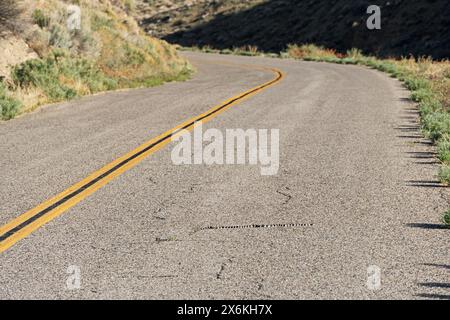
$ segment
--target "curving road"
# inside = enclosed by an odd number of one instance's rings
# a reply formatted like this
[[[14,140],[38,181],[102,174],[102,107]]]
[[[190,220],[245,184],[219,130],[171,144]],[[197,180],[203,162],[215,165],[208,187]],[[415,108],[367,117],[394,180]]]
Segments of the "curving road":
[[[168,145],[138,162],[120,175],[34,230],[22,234],[19,239],[0,254],[0,298],[150,298],[240,298],[307,299],[330,298],[358,299],[413,298],[450,299],[450,272],[449,231],[439,225],[441,214],[448,207],[448,190],[437,182],[434,150],[418,131],[417,110],[408,100],[408,92],[396,81],[379,72],[360,67],[253,57],[241,57],[194,53],[184,53],[199,70],[192,80],[153,88],[104,94],[44,108],[34,113],[0,125],[0,226],[4,232],[10,222],[147,141],[232,97],[274,79],[274,73],[258,66],[280,69],[285,75],[282,81],[238,102],[203,125],[204,129],[280,129],[280,166],[277,176],[261,176],[258,165],[173,165],[171,158],[172,145]],[[74,267],[81,272],[80,289],[66,286]],[[381,285],[374,276],[378,269],[381,273]],[[268,228],[250,227],[254,224],[272,226]]]

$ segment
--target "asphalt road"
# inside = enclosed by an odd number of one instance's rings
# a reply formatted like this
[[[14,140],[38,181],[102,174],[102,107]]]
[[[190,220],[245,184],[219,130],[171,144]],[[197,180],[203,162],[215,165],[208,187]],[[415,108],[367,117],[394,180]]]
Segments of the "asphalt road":
[[[49,107],[0,125],[0,226],[5,224],[86,177],[91,173],[154,137],[238,94],[273,79],[274,73],[249,67],[253,65],[278,68],[286,75],[281,82],[228,109],[204,125],[204,129],[280,129],[280,169],[276,176],[261,176],[259,165],[173,165],[171,158],[172,145],[166,146],[73,207],[18,242],[0,255],[0,299],[43,298],[123,298],[154,299],[177,298],[203,299],[234,298],[312,299],[325,298],[363,299],[450,298],[450,255],[448,242],[449,230],[441,228],[440,219],[448,204],[448,190],[436,182],[437,167],[433,149],[417,130],[417,111],[399,82],[381,73],[361,67],[275,59],[185,53],[198,70],[192,80],[159,87],[99,95]],[[66,285],[73,271],[79,269],[81,278],[79,290]],[[377,266],[381,272],[381,285],[373,287],[373,273],[369,266]],[[253,224],[264,225],[287,224],[279,227],[222,229],[227,226],[248,226]]]

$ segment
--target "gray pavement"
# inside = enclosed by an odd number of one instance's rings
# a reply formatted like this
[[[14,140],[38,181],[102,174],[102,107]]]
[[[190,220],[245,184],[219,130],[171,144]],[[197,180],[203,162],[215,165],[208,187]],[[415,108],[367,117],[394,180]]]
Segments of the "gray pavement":
[[[0,225],[7,222],[82,179],[89,174],[155,136],[239,93],[273,78],[272,73],[237,66],[251,64],[278,68],[287,74],[281,83],[237,105],[205,124],[204,128],[280,129],[280,171],[276,176],[261,176],[259,166],[237,165],[210,165],[174,166],[171,160],[171,145],[164,148],[0,255],[0,299],[57,298],[165,299],[169,298],[210,299],[369,299],[450,298],[450,269],[449,230],[441,228],[440,219],[448,204],[448,190],[437,183],[437,169],[432,148],[417,130],[417,110],[407,99],[409,94],[398,81],[376,71],[361,67],[254,57],[241,57],[195,53],[184,53],[199,70],[191,81],[152,88],[104,94],[43,108],[32,114],[0,124]],[[307,226],[198,230],[208,226],[244,226],[254,224],[293,224]],[[79,289],[67,290],[68,266],[80,267],[81,285]],[[368,267],[374,265],[381,269],[381,286],[377,291],[368,286]]]

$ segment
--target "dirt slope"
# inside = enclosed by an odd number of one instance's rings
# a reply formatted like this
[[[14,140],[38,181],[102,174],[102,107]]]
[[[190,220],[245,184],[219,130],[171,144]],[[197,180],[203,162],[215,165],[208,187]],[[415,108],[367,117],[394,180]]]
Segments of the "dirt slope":
[[[38,58],[37,54],[31,49],[23,39],[11,33],[3,33],[0,39],[0,78],[4,78],[8,79],[10,76],[10,66],[18,64],[23,62],[29,59]]]

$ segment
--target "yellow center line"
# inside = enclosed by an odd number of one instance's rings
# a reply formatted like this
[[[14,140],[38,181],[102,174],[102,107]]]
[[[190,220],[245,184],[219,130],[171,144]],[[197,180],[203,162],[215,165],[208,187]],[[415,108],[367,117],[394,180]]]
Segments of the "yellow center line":
[[[4,252],[20,240],[26,237],[34,231],[54,219],[122,174],[135,166],[145,158],[159,150],[171,142],[171,138],[179,134],[180,129],[192,130],[195,122],[198,121],[207,122],[226,110],[235,105],[272,86],[281,81],[284,76],[282,72],[276,69],[257,66],[239,65],[239,67],[258,69],[269,70],[276,74],[276,77],[270,81],[250,89],[231,98],[203,113],[186,121],[158,136],[144,143],[140,146],[91,174],[87,177],[59,194],[26,212],[4,225],[0,227],[0,253]]]

